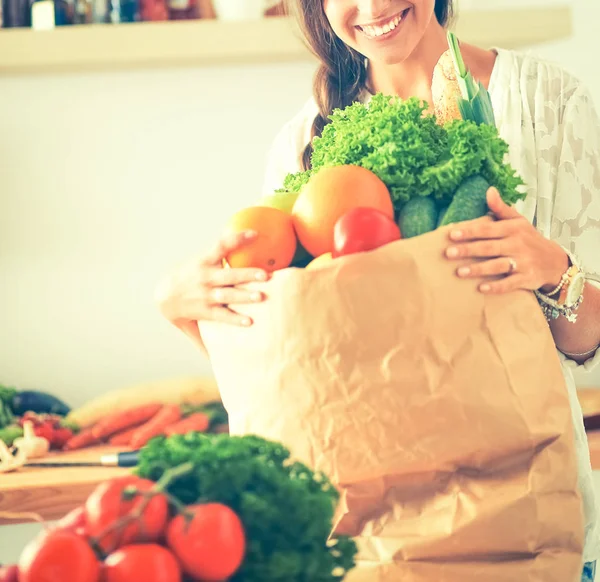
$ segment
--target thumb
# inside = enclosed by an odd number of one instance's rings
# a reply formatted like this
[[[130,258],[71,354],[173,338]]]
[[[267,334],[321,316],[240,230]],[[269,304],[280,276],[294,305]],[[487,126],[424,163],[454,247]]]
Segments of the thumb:
[[[515,208],[508,205],[502,199],[498,190],[494,187],[490,187],[487,192],[487,203],[490,210],[498,219],[503,220],[515,218],[520,216],[519,212]]]

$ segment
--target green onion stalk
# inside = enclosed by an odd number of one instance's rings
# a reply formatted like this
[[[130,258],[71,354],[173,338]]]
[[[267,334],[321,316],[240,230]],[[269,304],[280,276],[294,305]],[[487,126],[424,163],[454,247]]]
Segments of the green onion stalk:
[[[480,124],[496,125],[490,94],[480,82],[475,80],[465,65],[459,46],[458,40],[455,34],[449,31],[447,35],[450,50],[456,70],[458,84],[461,92],[461,97],[457,97],[458,105],[463,119],[471,121]]]

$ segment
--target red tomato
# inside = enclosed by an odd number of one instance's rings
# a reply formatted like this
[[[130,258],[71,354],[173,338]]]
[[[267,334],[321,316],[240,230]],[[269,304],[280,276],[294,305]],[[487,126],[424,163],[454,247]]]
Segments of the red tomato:
[[[235,512],[225,505],[217,503],[190,506],[186,509],[194,515],[189,521],[184,515],[178,515],[171,520],[167,530],[167,543],[181,564],[184,572],[194,578],[204,580],[225,580],[237,571],[241,564],[245,555],[246,539],[242,522]]]
[[[19,573],[18,566],[14,565],[8,565],[6,566],[0,566],[0,582],[19,582]]]
[[[105,559],[103,567],[103,582],[181,582],[181,571],[178,561],[170,551],[162,546],[155,544],[134,544],[123,547],[111,554]]]
[[[356,207],[340,217],[334,226],[334,244],[333,257],[338,257],[355,253],[370,251],[400,239],[401,235],[398,225],[386,214],[374,208]]]
[[[69,512],[59,520],[56,523],[54,527],[56,529],[74,532],[79,531],[83,528],[85,528],[86,517],[85,516],[85,509],[82,505]]]
[[[65,444],[73,437],[73,432],[71,429],[64,427],[54,428],[51,444],[53,448],[62,449]]]
[[[99,485],[86,500],[85,507],[86,530],[90,538],[99,538],[99,546],[107,553],[123,545],[134,542],[149,542],[158,540],[164,532],[168,519],[169,508],[167,498],[162,495],[155,495],[147,505],[142,514],[141,518],[131,521],[123,527],[113,528],[110,532],[106,533],[107,528],[137,509],[145,501],[144,497],[139,495],[131,500],[123,499],[123,492],[128,487],[133,486],[142,491],[148,491],[156,484],[151,481],[131,475],[110,480]]]
[[[99,582],[100,565],[94,552],[84,539],[71,532],[56,530],[50,530],[33,539],[25,548],[21,554],[18,565],[19,571],[19,582]]]

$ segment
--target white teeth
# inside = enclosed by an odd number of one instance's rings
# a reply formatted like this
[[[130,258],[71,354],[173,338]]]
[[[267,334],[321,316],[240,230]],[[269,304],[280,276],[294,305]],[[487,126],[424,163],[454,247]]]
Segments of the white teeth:
[[[376,38],[388,33],[396,28],[402,19],[402,15],[399,15],[387,23],[382,26],[376,26],[366,25],[361,27],[368,37]]]

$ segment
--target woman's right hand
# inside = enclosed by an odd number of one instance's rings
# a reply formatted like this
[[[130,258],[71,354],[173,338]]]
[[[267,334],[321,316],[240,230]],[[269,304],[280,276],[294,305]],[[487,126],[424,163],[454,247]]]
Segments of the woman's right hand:
[[[253,322],[247,317],[236,312],[228,306],[231,304],[255,303],[264,300],[263,295],[259,292],[242,289],[237,286],[247,283],[267,280],[269,276],[265,270],[253,268],[223,268],[224,259],[232,252],[251,242],[257,236],[254,232],[249,231],[224,236],[208,255],[183,265],[161,281],[156,291],[156,300],[164,317],[174,325],[198,341],[200,338],[196,322],[212,320],[235,325],[248,326]]]

